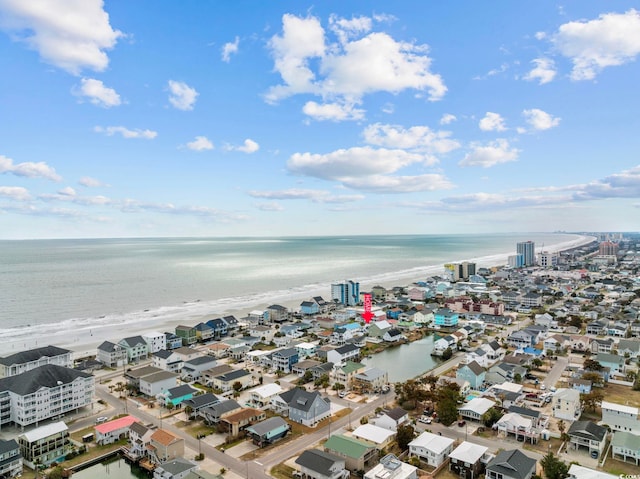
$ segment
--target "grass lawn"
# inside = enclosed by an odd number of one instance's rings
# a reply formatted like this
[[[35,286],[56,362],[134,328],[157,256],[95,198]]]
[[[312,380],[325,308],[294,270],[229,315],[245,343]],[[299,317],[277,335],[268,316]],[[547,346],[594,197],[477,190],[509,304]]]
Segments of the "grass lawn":
[[[640,391],[633,391],[631,387],[609,383],[603,390],[604,396],[604,400],[609,402],[636,407],[640,407]]]
[[[280,479],[290,479],[295,469],[285,464],[282,463],[275,466],[269,471],[269,476]]]
[[[208,435],[213,434],[217,432],[216,428],[212,426],[208,426],[201,421],[196,420],[192,421],[179,421],[174,425],[179,428],[188,434],[196,438],[202,435]]]
[[[603,470],[609,473],[619,477],[624,474],[625,475],[638,475],[639,468],[634,464],[627,462],[626,463],[618,460],[614,460],[610,456],[605,463]]]

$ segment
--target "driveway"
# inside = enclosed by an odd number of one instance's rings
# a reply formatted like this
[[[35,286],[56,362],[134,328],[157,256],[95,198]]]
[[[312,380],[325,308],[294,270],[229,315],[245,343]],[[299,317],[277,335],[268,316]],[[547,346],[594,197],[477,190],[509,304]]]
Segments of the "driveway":
[[[548,388],[555,387],[558,382],[568,363],[568,358],[566,357],[558,356],[554,363],[553,367],[551,369],[548,373],[546,377],[543,381],[543,384]]]

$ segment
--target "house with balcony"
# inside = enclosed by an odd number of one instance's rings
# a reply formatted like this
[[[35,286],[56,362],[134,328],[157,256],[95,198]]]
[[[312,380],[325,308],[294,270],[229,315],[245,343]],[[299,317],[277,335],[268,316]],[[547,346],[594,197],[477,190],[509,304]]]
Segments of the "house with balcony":
[[[478,479],[485,471],[486,465],[494,456],[488,452],[488,448],[484,446],[467,441],[462,441],[449,455],[449,470],[462,479]]]
[[[606,334],[607,327],[608,325],[608,321],[602,320],[595,320],[589,322],[586,327],[586,333],[592,335],[601,336]]]
[[[283,323],[289,319],[289,310],[284,306],[277,304],[272,305],[268,306],[265,312],[267,320],[272,323]]]
[[[631,359],[637,359],[640,355],[640,340],[636,339],[620,339],[617,346],[618,354],[623,357],[627,357]]]
[[[227,413],[222,415],[219,422],[220,426],[226,433],[232,437],[238,437],[247,427],[265,420],[266,418],[266,413],[262,410],[249,407],[246,407],[239,410]]]
[[[632,406],[623,405],[607,401],[602,401],[601,405],[602,417],[602,424],[608,425],[614,432],[618,431],[629,432],[636,435],[640,435],[640,408]]]
[[[181,373],[185,361],[189,361],[204,355],[201,352],[193,348],[181,346],[181,347],[171,350],[162,350],[155,353],[152,357],[152,365],[160,369],[178,374]]]
[[[363,393],[377,393],[383,390],[388,384],[388,372],[378,368],[372,367],[355,374],[352,383],[352,388],[356,391]]]
[[[142,336],[139,335],[135,336],[124,338],[117,343],[127,351],[127,358],[129,363],[136,363],[141,360],[146,359],[149,355],[149,346]]]
[[[131,426],[139,420],[132,416],[128,415],[94,426],[96,444],[101,445],[105,445],[112,444],[122,439],[129,437]]]
[[[18,435],[17,440],[24,465],[32,469],[36,469],[36,467],[41,465],[47,467],[53,463],[62,461],[72,449],[68,428],[63,421],[55,422],[29,430]]]
[[[127,350],[120,345],[109,341],[103,341],[97,348],[96,359],[104,365],[111,368],[118,368],[123,366],[128,363],[128,359]]]
[[[245,389],[254,385],[255,383],[255,378],[247,369],[239,369],[237,370],[232,370],[214,377],[211,384],[214,389],[218,389],[223,392],[232,391],[234,387],[233,385],[237,382],[241,384],[241,389]]]
[[[154,398],[166,390],[176,387],[178,382],[178,376],[177,374],[166,371],[159,370],[159,371],[141,376],[138,380],[138,386],[137,388],[140,393],[150,398]]]
[[[205,323],[211,328],[211,339],[219,340],[229,334],[229,326],[227,321],[223,318],[216,318],[209,320]],[[237,325],[237,319],[236,322]]]
[[[626,462],[634,463],[636,466],[640,466],[640,435],[633,434],[629,432],[620,431],[616,431],[611,442],[611,446],[612,458]]]
[[[191,473],[197,471],[198,467],[197,464],[182,457],[177,457],[177,458],[158,464],[153,471],[153,479],[187,479]]]
[[[175,333],[171,332],[164,332],[166,341],[166,347],[165,349],[169,350],[173,350],[182,347],[182,338],[178,337]]]
[[[329,400],[322,397],[318,391],[310,392],[297,388],[293,388],[274,397],[271,402],[271,409],[280,414],[285,415],[291,420],[310,427],[314,426],[320,421],[326,418],[330,417],[331,413]]]
[[[537,461],[529,457],[517,449],[513,450],[507,450],[499,452],[486,466],[486,479],[530,479],[535,474]]]
[[[302,452],[294,462],[300,467],[301,477],[312,479],[347,479],[349,476],[349,472],[345,467],[345,460],[332,454],[316,449],[309,449]]]
[[[425,431],[409,443],[409,457],[413,456],[418,457],[423,461],[435,468],[441,465],[447,458],[454,448],[454,440],[444,436]]]
[[[212,327],[206,323],[200,322],[193,327],[196,333],[196,341],[202,343],[210,341],[214,338],[214,331]]]
[[[524,349],[528,347],[531,347],[537,343],[538,335],[531,331],[527,329],[523,329],[521,330],[515,331],[508,335],[506,340],[508,345],[513,347],[517,349]]]
[[[615,341],[611,338],[593,338],[590,344],[591,352],[595,354],[602,353],[608,353],[606,354],[612,353],[615,346]]]
[[[574,389],[560,388],[554,394],[552,398],[552,407],[553,417],[570,421],[575,421],[580,417],[582,410],[579,391]]]
[[[179,325],[175,327],[175,335],[180,338],[182,342],[182,346],[191,346],[197,342],[197,334],[196,330],[193,326],[183,325]]]
[[[182,400],[182,406],[191,410],[190,414],[190,418],[195,418],[199,416],[199,412],[203,409],[221,402],[221,398],[211,393],[204,393],[202,394],[195,395],[188,399]]]
[[[184,439],[178,437],[166,430],[162,429],[157,429],[151,435],[148,448],[148,456],[154,464],[160,464],[183,457],[185,452],[185,443]]]
[[[478,422],[482,420],[482,416],[490,409],[497,404],[493,401],[484,397],[482,398],[474,398],[462,405],[458,409],[460,416],[466,419],[476,421]]]
[[[167,338],[165,333],[155,331],[143,333],[142,337],[148,345],[148,350],[149,354],[153,354],[161,350],[167,349]]]
[[[567,432],[569,439],[569,445],[575,450],[586,449],[590,455],[596,453],[598,457],[601,457],[605,447],[607,436],[607,428],[590,421],[581,421],[579,420],[572,423]]]
[[[377,463],[379,455],[377,450],[373,445],[354,437],[341,434],[332,434],[329,438],[323,445],[324,451],[339,457],[345,460],[345,468],[353,472],[366,470]]]
[[[303,301],[300,305],[300,311],[302,315],[306,316],[310,316],[318,314],[320,312],[320,308],[317,302],[309,300],[310,301]]]
[[[198,356],[183,363],[181,371],[181,378],[185,381],[189,382],[196,381],[200,381],[203,372],[215,367],[217,363],[216,359],[210,356]]]
[[[537,442],[540,436],[540,432],[535,426],[534,422],[531,417],[527,417],[515,412],[509,412],[501,417],[493,427],[498,431],[499,436],[505,438],[513,435],[518,441],[534,443]]]
[[[23,468],[23,462],[18,443],[13,439],[6,440],[4,439],[0,439],[0,477],[8,479],[22,476]]]
[[[288,348],[283,350],[275,351],[271,356],[271,364],[273,368],[277,371],[281,371],[287,374],[291,373],[294,365],[298,362],[299,358],[299,354],[297,348]]]
[[[326,352],[327,361],[336,364],[345,363],[348,361],[358,361],[360,354],[360,347],[353,344],[347,344],[328,351]]]
[[[245,429],[247,434],[251,439],[254,444],[260,447],[264,447],[274,443],[283,438],[284,438],[291,429],[291,427],[285,420],[278,416],[275,416],[249,426]]]
[[[73,367],[73,362],[70,350],[50,345],[42,347],[15,353],[5,357],[0,358],[0,378],[18,375],[44,365],[52,364],[69,368]]]
[[[453,328],[458,326],[459,314],[455,312],[448,308],[439,308],[434,311],[434,326],[437,328]]]
[[[606,353],[599,353],[593,359],[602,365],[605,369],[609,368],[609,377],[614,376],[625,376],[625,358],[619,355]]]
[[[92,403],[95,388],[94,375],[53,364],[46,364],[19,374],[0,379],[0,428],[12,423],[23,428],[32,425],[37,425],[41,422],[74,411],[76,412]]]
[[[162,400],[167,407],[177,407],[185,401],[193,398],[200,390],[193,388],[187,384],[182,384],[161,392],[157,397]]]
[[[347,390],[351,388],[353,383],[354,377],[361,372],[365,371],[366,367],[364,364],[352,361],[347,361],[343,364],[337,364],[334,366],[333,375],[334,381],[344,386]]]
[[[249,405],[256,408],[263,409],[269,408],[272,399],[283,392],[285,391],[279,384],[273,383],[268,383],[254,388],[250,390]]]
[[[471,388],[476,389],[476,390],[480,389],[485,381],[486,374],[486,370],[475,361],[473,361],[467,364],[461,364],[458,368],[456,372],[456,378],[464,380],[469,382]]]
[[[214,425],[219,423],[222,417],[230,413],[241,410],[242,406],[236,401],[231,399],[226,399],[212,405],[202,408],[198,414],[200,418],[201,416],[207,425]]]

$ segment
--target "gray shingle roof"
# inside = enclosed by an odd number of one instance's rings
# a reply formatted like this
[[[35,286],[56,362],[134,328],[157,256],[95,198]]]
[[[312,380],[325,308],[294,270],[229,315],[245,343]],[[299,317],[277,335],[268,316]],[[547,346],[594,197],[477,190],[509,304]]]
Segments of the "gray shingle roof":
[[[603,441],[607,433],[607,429],[590,421],[576,421],[569,427],[568,434],[571,436],[575,436],[600,442]]]
[[[530,476],[532,471],[535,473],[536,460],[528,457],[523,453],[516,449],[517,450],[502,451],[493,459],[488,464],[486,468],[488,472],[490,470],[502,475],[504,477],[510,477],[518,479],[524,479]]]
[[[52,357],[70,353],[70,350],[65,349],[50,345],[26,351],[19,352],[5,357],[0,358],[0,363],[6,366],[10,366],[15,364],[19,364],[36,361],[43,357]]]
[[[337,461],[341,461],[341,458],[332,454],[316,449],[309,449],[311,450],[306,450],[294,461],[299,465],[325,476],[331,476],[331,469]]]
[[[274,416],[251,426],[247,428],[247,431],[252,432],[259,436],[263,436],[269,432],[280,427],[289,425],[286,421],[280,417]]]
[[[24,373],[18,375],[0,379],[0,391],[10,391],[22,396],[33,393],[44,387],[49,388],[57,387],[59,383],[68,384],[79,378],[92,378],[91,374],[52,364],[48,364],[33,369]]]

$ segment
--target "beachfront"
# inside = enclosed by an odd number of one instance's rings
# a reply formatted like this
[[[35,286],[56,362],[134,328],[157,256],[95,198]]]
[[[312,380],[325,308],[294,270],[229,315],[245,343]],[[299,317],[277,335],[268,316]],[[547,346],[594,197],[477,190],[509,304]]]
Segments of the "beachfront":
[[[0,344],[0,354],[5,355],[50,344],[70,349],[79,357],[94,355],[96,347],[105,340],[116,341],[123,337],[140,335],[146,332],[157,331],[173,331],[178,324],[195,324],[215,317],[229,314],[241,319],[251,311],[264,309],[271,304],[280,304],[293,311],[299,308],[300,302],[314,296],[328,297],[330,292],[327,287],[298,293],[289,290],[281,291],[269,298],[260,297],[257,301],[249,298],[241,304],[236,303],[226,310],[221,304],[216,308],[212,308],[204,302],[165,308],[161,317],[155,318],[143,311],[103,319],[99,318],[79,324],[44,324],[40,326],[14,330],[11,336],[6,336]],[[424,267],[380,280],[369,284],[362,284],[363,290],[378,284],[384,287],[403,286],[430,276],[443,273],[443,264]],[[476,262],[479,267],[505,266],[511,251],[501,254],[468,258],[451,258],[451,262],[469,261]],[[587,236],[579,236],[572,240],[544,246],[550,251],[562,251],[578,247],[592,242],[595,238]]]

